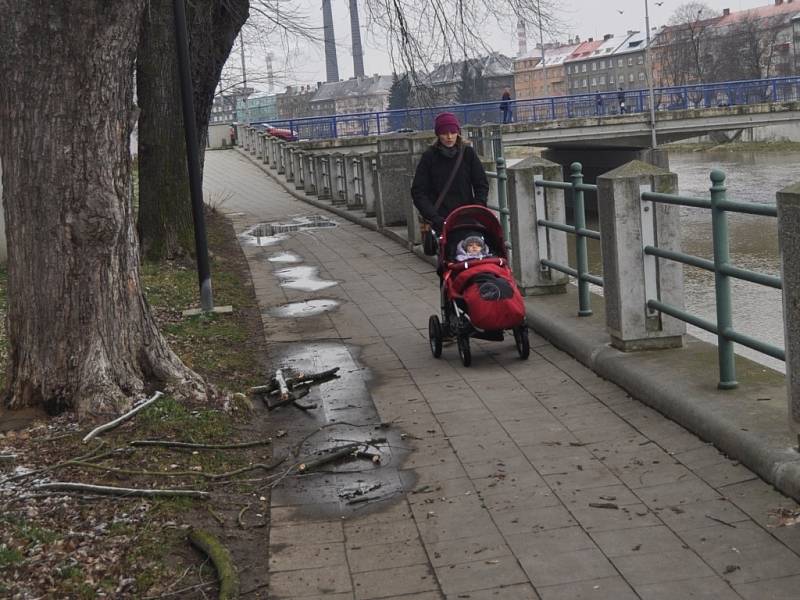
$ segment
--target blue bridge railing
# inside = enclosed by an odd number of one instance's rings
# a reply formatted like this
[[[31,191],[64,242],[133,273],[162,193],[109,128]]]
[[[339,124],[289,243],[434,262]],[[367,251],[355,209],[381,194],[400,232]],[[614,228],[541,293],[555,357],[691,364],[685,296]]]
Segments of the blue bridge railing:
[[[320,139],[377,135],[395,132],[426,130],[432,129],[435,116],[445,110],[455,113],[464,125],[479,125],[498,122],[500,115],[499,101],[478,103],[416,108],[378,112],[343,114],[275,121],[268,122],[271,126],[292,130],[299,139]],[[800,76],[654,88],[655,111],[667,111],[757,104],[773,102],[787,102],[800,100]],[[599,117],[620,114],[620,100],[624,100],[625,112],[632,113],[650,111],[650,98],[648,89],[604,92],[511,101],[513,122],[538,122],[571,118]],[[252,121],[254,126],[267,124],[260,121]]]

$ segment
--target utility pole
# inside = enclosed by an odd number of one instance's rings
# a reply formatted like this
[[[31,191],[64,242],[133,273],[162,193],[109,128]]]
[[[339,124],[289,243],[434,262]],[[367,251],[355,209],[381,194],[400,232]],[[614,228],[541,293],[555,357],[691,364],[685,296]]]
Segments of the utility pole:
[[[645,0],[646,37],[645,58],[649,89],[651,134],[651,148],[657,148],[654,94],[653,84],[652,61],[650,43],[651,43],[649,17],[648,0]]]
[[[245,55],[244,42],[242,34],[240,29],[240,48],[242,71],[242,104],[244,113],[243,118],[237,119],[242,122],[250,123],[249,112],[247,108],[247,97],[246,93],[247,85]]]
[[[543,29],[542,16],[540,6],[540,0],[537,0],[537,13],[540,37],[541,61],[542,67],[543,87],[544,95],[546,98],[549,94],[545,58],[545,48],[543,38]]]

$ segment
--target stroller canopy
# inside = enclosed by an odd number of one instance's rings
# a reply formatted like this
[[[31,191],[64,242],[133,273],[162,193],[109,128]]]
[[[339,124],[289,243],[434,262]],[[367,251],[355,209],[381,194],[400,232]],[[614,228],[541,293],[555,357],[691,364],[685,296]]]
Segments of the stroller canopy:
[[[458,242],[471,234],[480,233],[485,239],[494,256],[507,259],[506,248],[502,228],[498,220],[490,209],[481,205],[465,205],[454,210],[447,216],[442,234],[442,240],[443,246],[446,250],[446,256],[451,256]]]

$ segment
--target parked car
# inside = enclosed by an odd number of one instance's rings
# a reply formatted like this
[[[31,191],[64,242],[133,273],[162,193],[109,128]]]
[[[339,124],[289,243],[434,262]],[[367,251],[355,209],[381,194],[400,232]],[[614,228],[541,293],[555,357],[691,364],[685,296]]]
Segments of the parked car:
[[[267,134],[277,137],[286,141],[297,141],[299,137],[297,132],[289,129],[276,127],[270,124],[262,124],[260,125]]]

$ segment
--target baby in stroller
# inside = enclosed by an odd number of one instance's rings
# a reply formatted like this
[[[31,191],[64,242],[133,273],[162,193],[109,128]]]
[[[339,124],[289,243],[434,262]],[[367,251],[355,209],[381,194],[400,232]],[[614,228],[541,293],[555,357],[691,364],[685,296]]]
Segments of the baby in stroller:
[[[459,242],[456,248],[456,253],[455,257],[457,261],[461,261],[481,259],[493,256],[482,235],[470,235]]]

